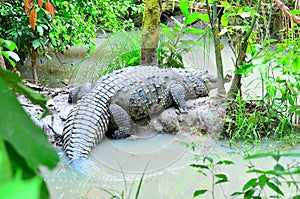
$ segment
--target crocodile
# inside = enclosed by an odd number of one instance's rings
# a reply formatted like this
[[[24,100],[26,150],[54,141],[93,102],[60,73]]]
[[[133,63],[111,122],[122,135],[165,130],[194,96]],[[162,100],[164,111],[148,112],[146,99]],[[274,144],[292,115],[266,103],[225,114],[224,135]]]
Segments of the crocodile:
[[[137,121],[143,119],[160,112],[169,107],[176,106],[181,113],[189,108],[186,104],[186,100],[207,96],[210,89],[216,88],[217,83],[217,79],[205,73],[201,73],[190,69],[184,69],[172,68],[164,69],[153,66],[136,66],[118,70],[99,79],[91,90],[87,89],[88,91],[74,106],[66,118],[65,126],[63,130],[63,147],[66,154],[70,161],[77,159],[86,159],[94,147],[99,144],[105,135],[114,138],[124,138],[131,135],[131,121]],[[109,130],[110,125],[113,127],[113,131]],[[79,91],[75,90],[73,94]]]

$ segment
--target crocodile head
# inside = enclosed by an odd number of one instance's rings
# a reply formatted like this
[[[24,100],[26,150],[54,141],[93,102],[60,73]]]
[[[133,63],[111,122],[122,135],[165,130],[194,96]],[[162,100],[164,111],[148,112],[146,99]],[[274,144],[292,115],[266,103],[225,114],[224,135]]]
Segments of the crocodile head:
[[[187,69],[185,72],[188,73],[187,80],[189,91],[188,95],[192,98],[194,98],[208,96],[209,91],[215,88],[217,88],[217,78],[213,76],[208,74],[208,71],[202,72]]]

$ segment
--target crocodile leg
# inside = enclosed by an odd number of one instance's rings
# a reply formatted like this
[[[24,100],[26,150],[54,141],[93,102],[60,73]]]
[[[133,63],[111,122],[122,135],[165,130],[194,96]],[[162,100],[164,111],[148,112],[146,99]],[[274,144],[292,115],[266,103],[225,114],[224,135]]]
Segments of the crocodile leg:
[[[68,103],[78,103],[76,102],[83,98],[83,96],[91,92],[92,92],[92,87],[93,87],[91,83],[85,83],[81,85],[72,89],[69,94],[68,99]]]
[[[178,108],[180,113],[187,113],[187,109],[189,109],[189,108],[186,103],[185,96],[185,91],[184,87],[180,84],[172,84],[170,87],[170,95],[171,95],[174,102]]]
[[[115,129],[112,133],[107,136],[114,139],[120,139],[125,138],[131,136],[130,132],[131,128],[131,119],[127,112],[120,106],[116,104],[111,104],[109,107],[109,108],[111,115],[111,126]]]

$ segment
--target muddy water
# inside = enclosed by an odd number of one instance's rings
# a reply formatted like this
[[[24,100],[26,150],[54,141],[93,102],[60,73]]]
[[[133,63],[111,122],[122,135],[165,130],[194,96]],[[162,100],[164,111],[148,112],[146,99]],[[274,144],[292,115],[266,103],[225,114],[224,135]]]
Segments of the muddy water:
[[[53,171],[43,170],[43,174],[49,187],[52,198],[110,198],[108,192],[115,194],[119,193],[123,191],[126,197],[124,198],[134,198],[140,180],[144,173],[141,192],[139,198],[146,199],[151,199],[155,198],[159,199],[172,198],[177,199],[188,198],[192,198],[194,190],[205,189],[212,190],[212,179],[208,171],[206,176],[200,175],[192,168],[189,165],[193,163],[198,163],[202,164],[202,161],[195,161],[195,155],[199,155],[203,157],[208,155],[216,161],[225,159],[233,161],[235,165],[221,166],[214,173],[222,173],[227,175],[229,182],[215,187],[215,194],[216,198],[230,198],[229,195],[236,191],[241,191],[243,186],[250,178],[257,177],[253,174],[247,174],[246,171],[250,165],[247,161],[243,160],[243,150],[239,149],[229,149],[227,143],[215,142],[213,139],[206,137],[199,138],[196,146],[196,150],[194,151],[181,144],[178,140],[188,141],[174,135],[155,135],[150,138],[138,140],[112,140],[104,139],[98,147],[94,150],[88,163],[81,168],[81,174],[70,167],[63,156],[58,167]],[[252,161],[256,166],[257,169],[272,169],[276,162],[271,157]],[[297,164],[297,160],[285,158],[282,164]],[[288,189],[284,198],[291,198],[295,190]],[[270,148],[274,148],[271,142],[263,144],[263,149]],[[208,193],[199,198],[212,198],[211,193]],[[300,182],[299,174],[295,180]],[[286,185],[283,189],[287,189]]]
[[[224,158],[234,161],[234,165],[220,167],[216,172],[226,174],[231,182],[221,186],[216,186],[215,193],[216,198],[230,198],[230,194],[236,191],[240,191],[247,180],[255,175],[246,174],[248,163],[242,159],[243,150],[227,148],[228,144],[217,141],[205,136],[192,140],[198,144],[195,152],[180,142],[191,142],[191,138],[169,135],[153,134],[148,136],[134,140],[112,140],[104,139],[101,143],[92,153],[89,161],[81,166],[76,172],[68,163],[62,152],[60,152],[61,160],[56,169],[52,171],[42,168],[42,173],[46,180],[52,198],[84,198],[95,199],[110,198],[109,192],[115,194],[124,192],[125,198],[134,198],[139,181],[144,174],[140,195],[140,199],[163,199],[170,198],[174,199],[193,198],[193,192],[198,189],[212,189],[212,179],[208,172],[208,177],[199,174],[188,165],[197,163],[194,159],[196,153],[202,156],[218,154],[219,158],[215,157],[216,161]],[[50,61],[42,58],[39,62],[41,66],[40,76],[51,86],[61,86],[63,81],[72,84],[77,84],[96,78],[95,68],[100,67],[98,58],[110,49],[103,39],[98,39],[96,51],[88,58],[85,58],[85,48],[75,48],[68,51],[66,55],[61,56]],[[212,74],[216,73],[213,49],[211,43],[205,54],[202,48],[197,47],[183,57],[187,67],[209,70]],[[232,54],[227,44],[222,51],[225,73],[232,73],[233,69],[231,60]],[[275,162],[271,159],[266,159],[254,161],[259,168],[271,169]],[[259,84],[250,88],[244,87],[244,90],[250,90],[249,95],[260,96]],[[294,160],[285,158],[285,164],[296,162]],[[211,193],[207,192],[202,198],[212,198]],[[290,198],[294,191],[288,191],[285,198]],[[265,143],[264,149],[270,147],[271,143]],[[243,79],[243,86],[247,85],[247,79]],[[234,151],[233,156],[227,153]],[[21,73],[26,76],[26,70]],[[28,67],[27,73],[31,71]]]

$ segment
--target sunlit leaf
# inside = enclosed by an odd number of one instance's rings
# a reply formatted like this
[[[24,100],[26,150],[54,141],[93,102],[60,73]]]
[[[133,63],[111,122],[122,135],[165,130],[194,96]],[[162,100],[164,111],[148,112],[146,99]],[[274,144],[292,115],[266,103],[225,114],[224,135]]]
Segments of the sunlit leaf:
[[[25,159],[28,165],[35,171],[40,165],[44,165],[50,168],[54,167],[58,161],[58,156],[56,151],[49,143],[45,133],[34,124],[25,112],[19,103],[13,90],[8,87],[16,89],[20,93],[25,93],[28,98],[35,104],[40,104],[45,108],[45,98],[31,89],[22,84],[20,79],[17,75],[0,69],[0,96],[1,94],[0,102],[1,106],[0,123],[1,128],[0,135],[3,139],[13,146],[18,153]]]
[[[193,12],[195,13],[192,13],[186,17],[185,22],[184,20],[184,25],[190,25],[197,21],[198,19],[199,21],[200,14],[197,12]]]
[[[187,28],[182,32],[184,33],[199,34],[205,34],[206,32],[206,30],[199,29],[195,28]]]
[[[210,22],[210,19],[208,14],[200,14],[199,17],[200,20],[204,22]]]
[[[7,53],[12,51],[2,51],[1,53],[10,63],[14,68],[16,65],[15,61],[11,59],[9,54]]]
[[[13,174],[12,168],[11,167],[11,163],[8,156],[4,141],[0,138],[0,171],[0,186],[7,181],[12,178]]]
[[[42,184],[42,180],[40,177],[36,177],[26,180],[22,180],[19,176],[18,178],[11,181],[5,184],[0,187],[0,198],[18,199],[22,198],[39,199],[40,193],[40,189]]]
[[[30,13],[29,22],[32,29],[35,30],[37,19],[37,13],[35,9],[33,8]]]
[[[182,13],[186,18],[189,14],[188,7],[189,9],[189,4],[188,0],[180,0],[180,9]]]
[[[14,49],[18,49],[17,46],[13,41],[9,40],[3,40],[3,44],[4,43],[6,48],[7,48],[11,51],[16,50]]]

